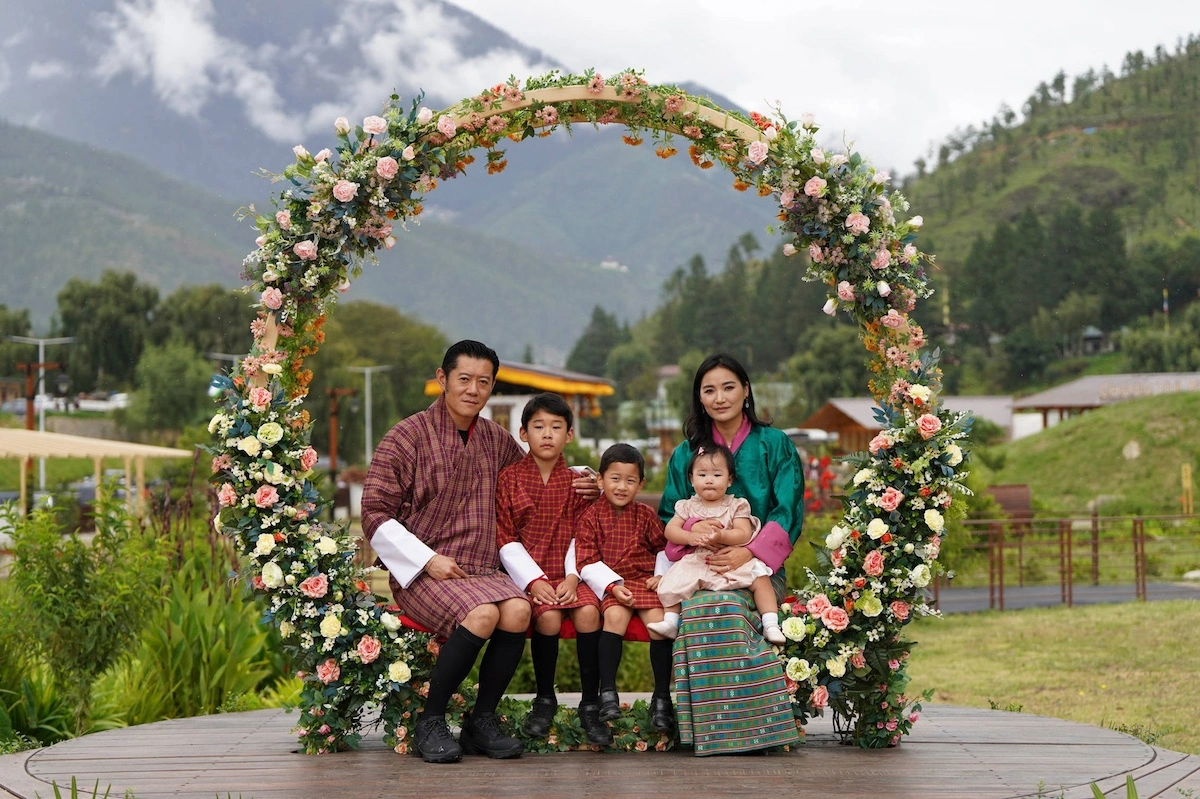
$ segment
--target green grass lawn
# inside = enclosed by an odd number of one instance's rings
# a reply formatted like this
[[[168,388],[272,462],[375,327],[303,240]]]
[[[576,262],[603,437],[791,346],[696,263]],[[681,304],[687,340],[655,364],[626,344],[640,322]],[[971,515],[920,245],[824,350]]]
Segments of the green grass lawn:
[[[1174,601],[966,614],[915,621],[908,634],[919,643],[910,659],[911,695],[933,687],[935,702],[977,707],[1019,708],[1024,712],[1158,736],[1154,745],[1200,755],[1200,601]]]

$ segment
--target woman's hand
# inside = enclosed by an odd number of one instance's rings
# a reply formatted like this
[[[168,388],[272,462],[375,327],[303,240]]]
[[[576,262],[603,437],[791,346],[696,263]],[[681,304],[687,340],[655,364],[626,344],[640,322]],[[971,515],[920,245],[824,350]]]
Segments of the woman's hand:
[[[744,565],[754,557],[748,548],[741,546],[726,546],[718,550],[708,557],[707,562],[712,568],[721,573],[730,571]]]

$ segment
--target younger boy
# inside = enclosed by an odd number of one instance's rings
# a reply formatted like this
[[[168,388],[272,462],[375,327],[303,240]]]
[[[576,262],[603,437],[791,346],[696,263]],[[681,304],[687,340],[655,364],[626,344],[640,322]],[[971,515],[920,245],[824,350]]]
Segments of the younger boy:
[[[569,615],[575,627],[582,693],[579,715],[589,742],[602,745],[612,744],[612,732],[599,718],[598,646],[600,635],[599,601],[589,586],[580,584],[571,547],[578,517],[593,501],[578,494],[571,484],[579,475],[566,465],[562,450],[573,437],[573,413],[565,399],[548,391],[532,398],[523,409],[519,436],[530,447],[526,457],[500,471],[497,484],[497,524],[500,559],[512,580],[527,591],[533,610],[531,649],[537,693],[523,727],[525,734],[537,738],[547,737],[557,706],[554,684],[562,620]]]
[[[599,653],[600,683],[600,718],[605,721],[621,717],[616,677],[623,650],[624,635],[635,611],[644,623],[661,621],[665,613],[655,591],[659,578],[655,576],[656,556],[667,546],[663,525],[654,509],[635,500],[645,481],[644,459],[636,448],[627,444],[614,444],[603,453],[600,466],[600,485],[603,496],[582,514],[576,534],[576,551],[581,577],[602,598],[603,630],[600,634]],[[668,733],[674,726],[674,714],[670,697],[672,641],[651,630],[650,657],[654,683],[651,705],[651,723],[655,730]]]

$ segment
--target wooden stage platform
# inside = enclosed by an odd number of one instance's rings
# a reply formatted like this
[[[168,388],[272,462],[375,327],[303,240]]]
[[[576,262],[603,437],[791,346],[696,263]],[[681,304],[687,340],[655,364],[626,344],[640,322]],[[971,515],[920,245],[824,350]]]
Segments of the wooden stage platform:
[[[697,758],[686,751],[615,754],[585,752],[524,757],[510,762],[471,757],[456,765],[436,766],[391,751],[376,737],[358,751],[322,756],[297,755],[290,729],[295,717],[273,710],[182,719],[94,734],[31,752],[0,757],[0,797],[53,797],[52,781],[68,786],[73,775],[90,791],[96,780],[117,799],[129,792],[140,799],[181,798],[303,799],[397,797],[573,797],[674,797],[890,797],[1092,797],[1088,784],[1095,781],[1111,796],[1125,796],[1125,774],[1134,774],[1140,798],[1200,795],[1200,757],[1163,750],[1111,730],[1038,716],[929,704],[911,736],[898,748],[870,752],[837,743],[828,720],[817,719],[808,729],[808,743],[788,753]]]

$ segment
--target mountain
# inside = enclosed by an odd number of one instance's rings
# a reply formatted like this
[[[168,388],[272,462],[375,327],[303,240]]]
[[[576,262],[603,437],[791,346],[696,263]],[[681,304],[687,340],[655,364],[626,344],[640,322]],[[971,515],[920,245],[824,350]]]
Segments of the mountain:
[[[297,0],[286,5],[215,0],[182,2],[106,0],[86,8],[74,0],[45,0],[37,5],[0,0],[0,118],[123,155],[215,195],[178,218],[181,224],[225,231],[214,240],[249,241],[230,220],[234,209],[248,204],[264,207],[273,187],[254,173],[262,168],[276,173],[292,160],[291,145],[303,142],[311,152],[334,144],[332,119],[373,114],[394,89],[406,102],[427,88],[426,105],[443,108],[511,74],[521,77],[566,67],[552,56],[525,46],[461,8],[438,0]],[[630,319],[654,306],[664,278],[699,252],[713,265],[722,264],[728,247],[747,230],[761,235],[774,213],[769,200],[733,193],[722,170],[700,171],[681,156],[663,163],[650,147],[630,148],[620,141],[619,132],[576,128],[574,137],[561,134],[509,147],[509,168],[498,177],[476,172],[444,184],[427,202],[426,224],[401,240],[418,255],[431,283],[415,272],[405,275],[406,295],[428,298],[444,274],[458,274],[457,288],[475,283],[473,269],[487,273],[486,285],[527,280],[532,275],[513,271],[512,262],[531,262],[533,273],[557,277],[556,309],[543,308],[517,292],[500,292],[525,319],[496,322],[496,342],[505,347],[522,347],[538,325],[528,320],[545,312],[558,336],[576,335],[596,301]],[[70,272],[71,257],[46,244],[19,257],[49,282]],[[220,276],[187,268],[187,280],[223,279],[238,269],[224,266]],[[116,252],[75,252],[87,263],[118,260]],[[437,324],[425,301],[400,305]],[[45,294],[22,300],[42,315],[48,306]],[[161,255],[134,256],[127,245],[120,255],[127,261],[161,260]],[[694,85],[687,86],[729,107],[727,99]],[[629,269],[598,271],[601,262]],[[492,258],[506,252],[512,263]],[[383,264],[400,259],[394,250]],[[551,265],[572,264],[566,273]],[[495,246],[470,246],[491,239]]]

